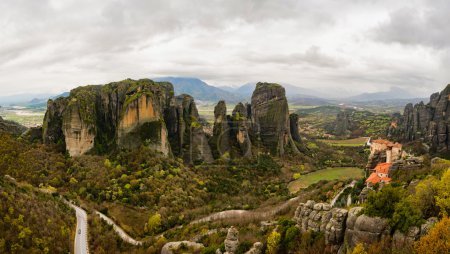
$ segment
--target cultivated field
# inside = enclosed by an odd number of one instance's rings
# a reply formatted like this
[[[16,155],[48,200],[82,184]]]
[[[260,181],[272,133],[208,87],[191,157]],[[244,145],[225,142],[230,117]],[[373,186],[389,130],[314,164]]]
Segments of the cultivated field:
[[[359,168],[353,167],[336,167],[334,168],[328,168],[321,170],[316,171],[302,176],[297,180],[291,182],[288,187],[291,193],[295,193],[302,189],[306,188],[311,185],[320,181],[321,180],[335,180],[358,179],[363,177],[363,170]]]

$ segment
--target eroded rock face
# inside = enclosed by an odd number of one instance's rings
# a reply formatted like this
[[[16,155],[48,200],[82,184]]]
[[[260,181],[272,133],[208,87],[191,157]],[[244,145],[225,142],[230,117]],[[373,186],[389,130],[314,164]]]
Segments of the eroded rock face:
[[[433,152],[448,152],[450,148],[450,142],[449,138],[450,132],[449,124],[450,116],[450,104],[448,103],[450,94],[450,84],[441,92],[430,95],[430,101],[427,105],[422,102],[415,105],[410,104],[406,105],[403,115],[400,119],[398,126],[399,130],[391,131],[396,138],[403,141],[414,141],[419,140],[428,144]]]
[[[93,149],[97,152],[106,152],[117,147],[131,149],[147,146],[158,151],[167,156],[171,155],[171,147],[175,148],[177,154],[184,155],[191,161],[199,159],[212,160],[211,153],[202,129],[198,122],[198,113],[193,98],[186,95],[175,98],[172,84],[164,82],[154,82],[147,79],[141,80],[126,80],[112,83],[102,86],[92,86],[80,87],[72,90],[69,97],[49,101],[43,127],[43,139],[45,143],[56,143],[63,144],[68,152],[73,156],[81,155]]]
[[[255,243],[254,243],[251,249],[244,254],[262,254],[263,252],[263,244],[261,242],[257,242]]]
[[[261,82],[256,85],[256,89],[253,93],[251,101],[251,108],[252,130],[254,132],[256,139],[260,142],[262,146],[269,150],[273,155],[283,155],[286,151],[286,149],[291,149],[294,153],[298,153],[298,150],[293,141],[290,131],[289,112],[287,100],[285,94],[285,89],[280,85],[272,83],[261,83]]]
[[[295,213],[294,219],[302,232],[306,232],[310,230],[316,232],[324,232],[326,244],[330,246],[333,252],[337,252],[344,239],[344,236],[348,211],[344,209],[336,208],[332,208],[330,204],[326,203],[316,203],[310,199],[307,203],[300,203]]]
[[[233,123],[232,124],[233,128],[231,132],[239,147],[242,156],[247,157],[252,157],[252,145],[249,134],[249,126],[251,125],[251,121],[249,117],[249,110],[251,110],[251,106],[248,105],[246,106],[241,103],[238,103],[233,110],[231,119]]]
[[[362,207],[355,207],[350,210],[348,214],[348,218],[346,224],[345,241],[348,245],[348,249],[353,249],[357,243],[363,243],[366,247],[371,244],[380,241],[384,237],[389,236],[390,232],[388,221],[384,219],[377,217],[369,217],[365,215],[358,215],[362,209]]]
[[[213,130],[213,135],[211,143],[211,147],[214,152],[215,156],[214,157],[218,158],[230,152],[230,131],[229,120],[227,116],[227,110],[225,101],[222,100],[215,106],[214,110],[214,114],[215,118]]]

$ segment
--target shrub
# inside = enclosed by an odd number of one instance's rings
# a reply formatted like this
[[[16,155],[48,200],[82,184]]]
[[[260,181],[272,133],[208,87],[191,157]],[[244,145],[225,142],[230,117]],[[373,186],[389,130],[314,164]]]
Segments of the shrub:
[[[380,191],[376,192],[370,192],[368,196],[366,205],[365,206],[364,213],[370,216],[378,216],[384,218],[391,218],[395,211],[395,207],[400,200],[405,197],[405,190],[400,187],[394,187],[390,185],[385,185]]]
[[[450,217],[444,217],[441,221],[436,224],[426,235],[420,238],[420,240],[416,242],[414,246],[417,253],[426,254],[443,253],[447,253],[450,249]]]

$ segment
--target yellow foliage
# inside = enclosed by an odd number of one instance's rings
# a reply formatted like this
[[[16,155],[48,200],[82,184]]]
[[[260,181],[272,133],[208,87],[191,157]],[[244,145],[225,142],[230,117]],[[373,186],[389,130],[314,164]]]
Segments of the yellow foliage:
[[[450,252],[450,217],[444,217],[441,221],[436,224],[428,233],[427,235],[423,236],[420,240],[415,243],[415,249],[417,253],[425,254],[446,253]]]
[[[267,243],[267,254],[273,254],[277,253],[278,248],[281,240],[281,234],[276,231],[272,231],[272,233],[268,236]]]
[[[367,253],[362,243],[358,243],[355,247],[352,252],[352,254],[367,254]]]

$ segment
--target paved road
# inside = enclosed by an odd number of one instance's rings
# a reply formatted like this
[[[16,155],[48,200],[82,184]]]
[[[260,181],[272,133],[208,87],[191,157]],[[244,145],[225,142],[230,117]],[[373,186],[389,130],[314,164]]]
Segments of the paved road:
[[[110,225],[112,225],[114,230],[124,241],[129,243],[133,245],[142,245],[143,243],[142,241],[138,241],[129,236],[124,230],[120,227],[111,219],[105,215],[97,211],[95,211],[100,217],[102,219],[108,223]]]
[[[88,246],[88,242],[87,237],[88,233],[87,228],[88,230],[87,221],[87,215],[85,211],[81,208],[71,203],[68,204],[76,211],[77,222],[75,239],[74,246],[74,253],[77,254],[87,254],[89,253]]]

